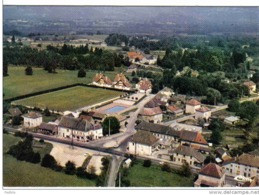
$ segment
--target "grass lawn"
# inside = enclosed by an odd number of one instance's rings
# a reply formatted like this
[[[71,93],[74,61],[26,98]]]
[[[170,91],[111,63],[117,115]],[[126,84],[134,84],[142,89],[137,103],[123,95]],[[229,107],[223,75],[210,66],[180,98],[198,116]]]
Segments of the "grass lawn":
[[[88,70],[85,78],[78,78],[77,75],[78,71],[61,70],[57,70],[57,74],[52,74],[48,73],[41,68],[33,68],[33,75],[29,76],[25,75],[25,67],[8,66],[8,72],[9,76],[3,78],[3,85],[4,99],[11,98],[32,93],[55,88],[72,84],[77,83],[84,83],[88,84],[88,83],[92,82],[92,79],[97,72],[97,71]],[[112,81],[116,74],[124,68],[118,68],[114,71],[106,71],[105,73]]]
[[[87,179],[81,179],[74,175],[67,175],[63,173],[54,171],[50,169],[46,168],[40,166],[40,164],[35,164],[22,161],[18,161],[10,155],[4,154],[3,157],[3,186],[7,187],[14,186],[20,186],[24,187],[33,186],[33,187],[40,186],[54,187],[59,186],[70,186],[74,187],[79,186],[95,186],[95,182]],[[4,146],[4,153],[8,150],[10,146],[16,144],[21,138],[11,135],[3,134]],[[48,153],[50,149],[47,143],[47,147],[38,150],[41,154]]]
[[[192,187],[193,185],[193,178],[187,178],[174,173],[169,173],[161,170],[160,166],[156,165],[151,165],[151,167],[147,168],[142,166],[142,162],[139,162],[129,169],[129,174],[126,179],[130,180],[131,186],[132,187]]]
[[[35,107],[44,108],[48,107],[51,110],[56,110],[60,111],[73,110],[86,106],[96,103],[98,103],[118,96],[124,93],[123,92],[103,89],[99,88],[95,88],[78,86],[45,94],[31,97],[26,99],[18,100],[14,102],[16,104]]]

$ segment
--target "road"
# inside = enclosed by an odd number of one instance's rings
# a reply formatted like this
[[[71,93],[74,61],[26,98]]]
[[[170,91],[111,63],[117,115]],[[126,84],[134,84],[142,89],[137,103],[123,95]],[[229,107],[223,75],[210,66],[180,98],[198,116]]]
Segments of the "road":
[[[109,170],[108,177],[107,186],[110,187],[115,187],[116,183],[116,179],[118,174],[118,172],[120,168],[121,164],[125,158],[120,156],[113,155],[112,158],[111,165]]]

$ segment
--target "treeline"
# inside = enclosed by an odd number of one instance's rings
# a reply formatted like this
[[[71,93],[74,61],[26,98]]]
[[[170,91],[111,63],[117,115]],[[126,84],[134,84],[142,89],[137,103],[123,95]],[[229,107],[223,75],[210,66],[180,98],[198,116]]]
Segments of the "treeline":
[[[105,71],[113,71],[115,67],[119,67],[123,65],[129,66],[129,60],[124,58],[122,54],[118,54],[105,50],[97,48],[93,49],[94,48],[89,49],[88,45],[76,47],[69,45],[64,44],[61,48],[48,45],[46,50],[40,50],[31,48],[26,46],[22,46],[15,44],[5,45],[3,52],[4,56],[4,75],[8,76],[8,64],[19,65],[23,65],[35,67],[42,67],[50,73],[54,73],[57,68],[69,70],[78,70],[82,68],[87,69]]]

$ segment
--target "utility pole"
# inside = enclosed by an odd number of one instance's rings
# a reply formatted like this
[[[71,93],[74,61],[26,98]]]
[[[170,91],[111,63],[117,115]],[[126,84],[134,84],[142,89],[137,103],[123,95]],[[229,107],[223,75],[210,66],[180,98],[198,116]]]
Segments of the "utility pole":
[[[109,137],[110,135],[110,117],[109,119]]]
[[[119,187],[121,187],[121,172],[119,172]]]
[[[72,136],[71,146],[73,150],[73,130],[71,130]]]

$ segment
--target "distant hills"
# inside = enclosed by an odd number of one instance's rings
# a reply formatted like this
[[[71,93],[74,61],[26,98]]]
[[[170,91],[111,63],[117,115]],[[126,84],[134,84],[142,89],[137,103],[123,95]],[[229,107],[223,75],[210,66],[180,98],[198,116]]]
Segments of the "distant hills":
[[[103,33],[110,33],[115,32],[129,34],[141,33],[144,34],[167,34],[184,33],[191,34],[196,33],[200,34],[219,33],[257,33],[259,25],[259,11],[258,7],[78,7],[46,6],[4,6],[4,33],[15,29],[24,33],[55,33],[59,34],[74,33],[78,34],[83,33],[95,33],[99,31]]]

